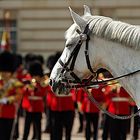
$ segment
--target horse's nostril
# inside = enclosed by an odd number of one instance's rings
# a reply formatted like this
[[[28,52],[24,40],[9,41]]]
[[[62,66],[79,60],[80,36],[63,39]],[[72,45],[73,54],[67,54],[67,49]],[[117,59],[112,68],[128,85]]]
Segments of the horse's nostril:
[[[56,92],[56,88],[54,86],[51,87],[53,92],[54,94]]]
[[[52,79],[50,79],[49,82],[50,86],[52,86]]]
[[[57,88],[55,80],[51,79],[50,78],[49,83],[53,92],[55,93]]]

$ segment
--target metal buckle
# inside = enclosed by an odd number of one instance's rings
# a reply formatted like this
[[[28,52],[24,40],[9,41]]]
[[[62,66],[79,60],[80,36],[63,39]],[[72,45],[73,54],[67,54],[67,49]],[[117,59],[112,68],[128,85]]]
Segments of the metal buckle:
[[[87,39],[87,35],[82,33],[80,34],[80,38],[82,41],[86,41]]]
[[[89,54],[88,50],[85,50],[85,55],[88,56]]]

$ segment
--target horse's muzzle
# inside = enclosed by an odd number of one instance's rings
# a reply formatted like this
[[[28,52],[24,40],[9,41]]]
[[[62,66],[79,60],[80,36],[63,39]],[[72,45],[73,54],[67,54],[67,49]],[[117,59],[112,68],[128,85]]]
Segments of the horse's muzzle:
[[[58,95],[63,94],[67,95],[68,93],[69,95],[69,91],[68,90],[61,81],[62,80],[56,81],[52,79],[50,79],[50,82],[49,82],[52,89],[53,93]]]
[[[56,82],[52,79],[50,79],[49,83],[53,92],[55,93],[57,88],[56,83],[55,85]]]

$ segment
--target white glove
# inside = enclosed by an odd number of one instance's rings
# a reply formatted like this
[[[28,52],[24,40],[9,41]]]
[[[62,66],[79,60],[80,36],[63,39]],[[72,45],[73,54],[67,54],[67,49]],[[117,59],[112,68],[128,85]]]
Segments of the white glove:
[[[8,99],[5,97],[1,99],[0,98],[0,103],[3,104],[7,104],[8,103]]]

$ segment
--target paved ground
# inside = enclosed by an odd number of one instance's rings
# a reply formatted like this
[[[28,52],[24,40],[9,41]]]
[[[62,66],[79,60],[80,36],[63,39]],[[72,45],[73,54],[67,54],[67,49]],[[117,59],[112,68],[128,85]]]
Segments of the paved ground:
[[[77,135],[78,126],[79,126],[77,118],[77,115],[75,118],[72,134],[72,139],[70,140],[85,140],[84,133],[85,132],[78,134]],[[20,118],[20,136],[19,140],[21,140],[21,138],[23,134],[24,120],[24,118]],[[49,136],[50,135],[46,133],[42,133],[42,140],[50,140]],[[45,120],[45,115],[43,115],[42,124],[42,130],[44,130],[45,124],[46,118]],[[100,130],[99,128],[98,140],[103,140],[101,138],[102,132],[101,128]],[[127,140],[132,140],[131,136],[129,134],[127,137]],[[32,129],[30,132],[29,140],[31,140],[32,133]],[[64,137],[63,140],[65,140]],[[138,140],[140,140],[139,138]]]
[[[78,126],[79,126],[78,122],[77,117],[75,117],[73,130],[72,133],[72,140],[85,140],[84,137],[84,132],[79,134],[77,134]],[[21,140],[23,134],[24,122],[24,118],[20,118],[20,136],[19,140]],[[48,133],[42,133],[42,140],[50,140],[49,135]],[[42,132],[44,130],[45,126],[46,122],[45,124],[46,118],[45,120],[45,115],[43,115],[42,124]],[[31,140],[32,134],[32,128],[30,132],[29,140]]]

